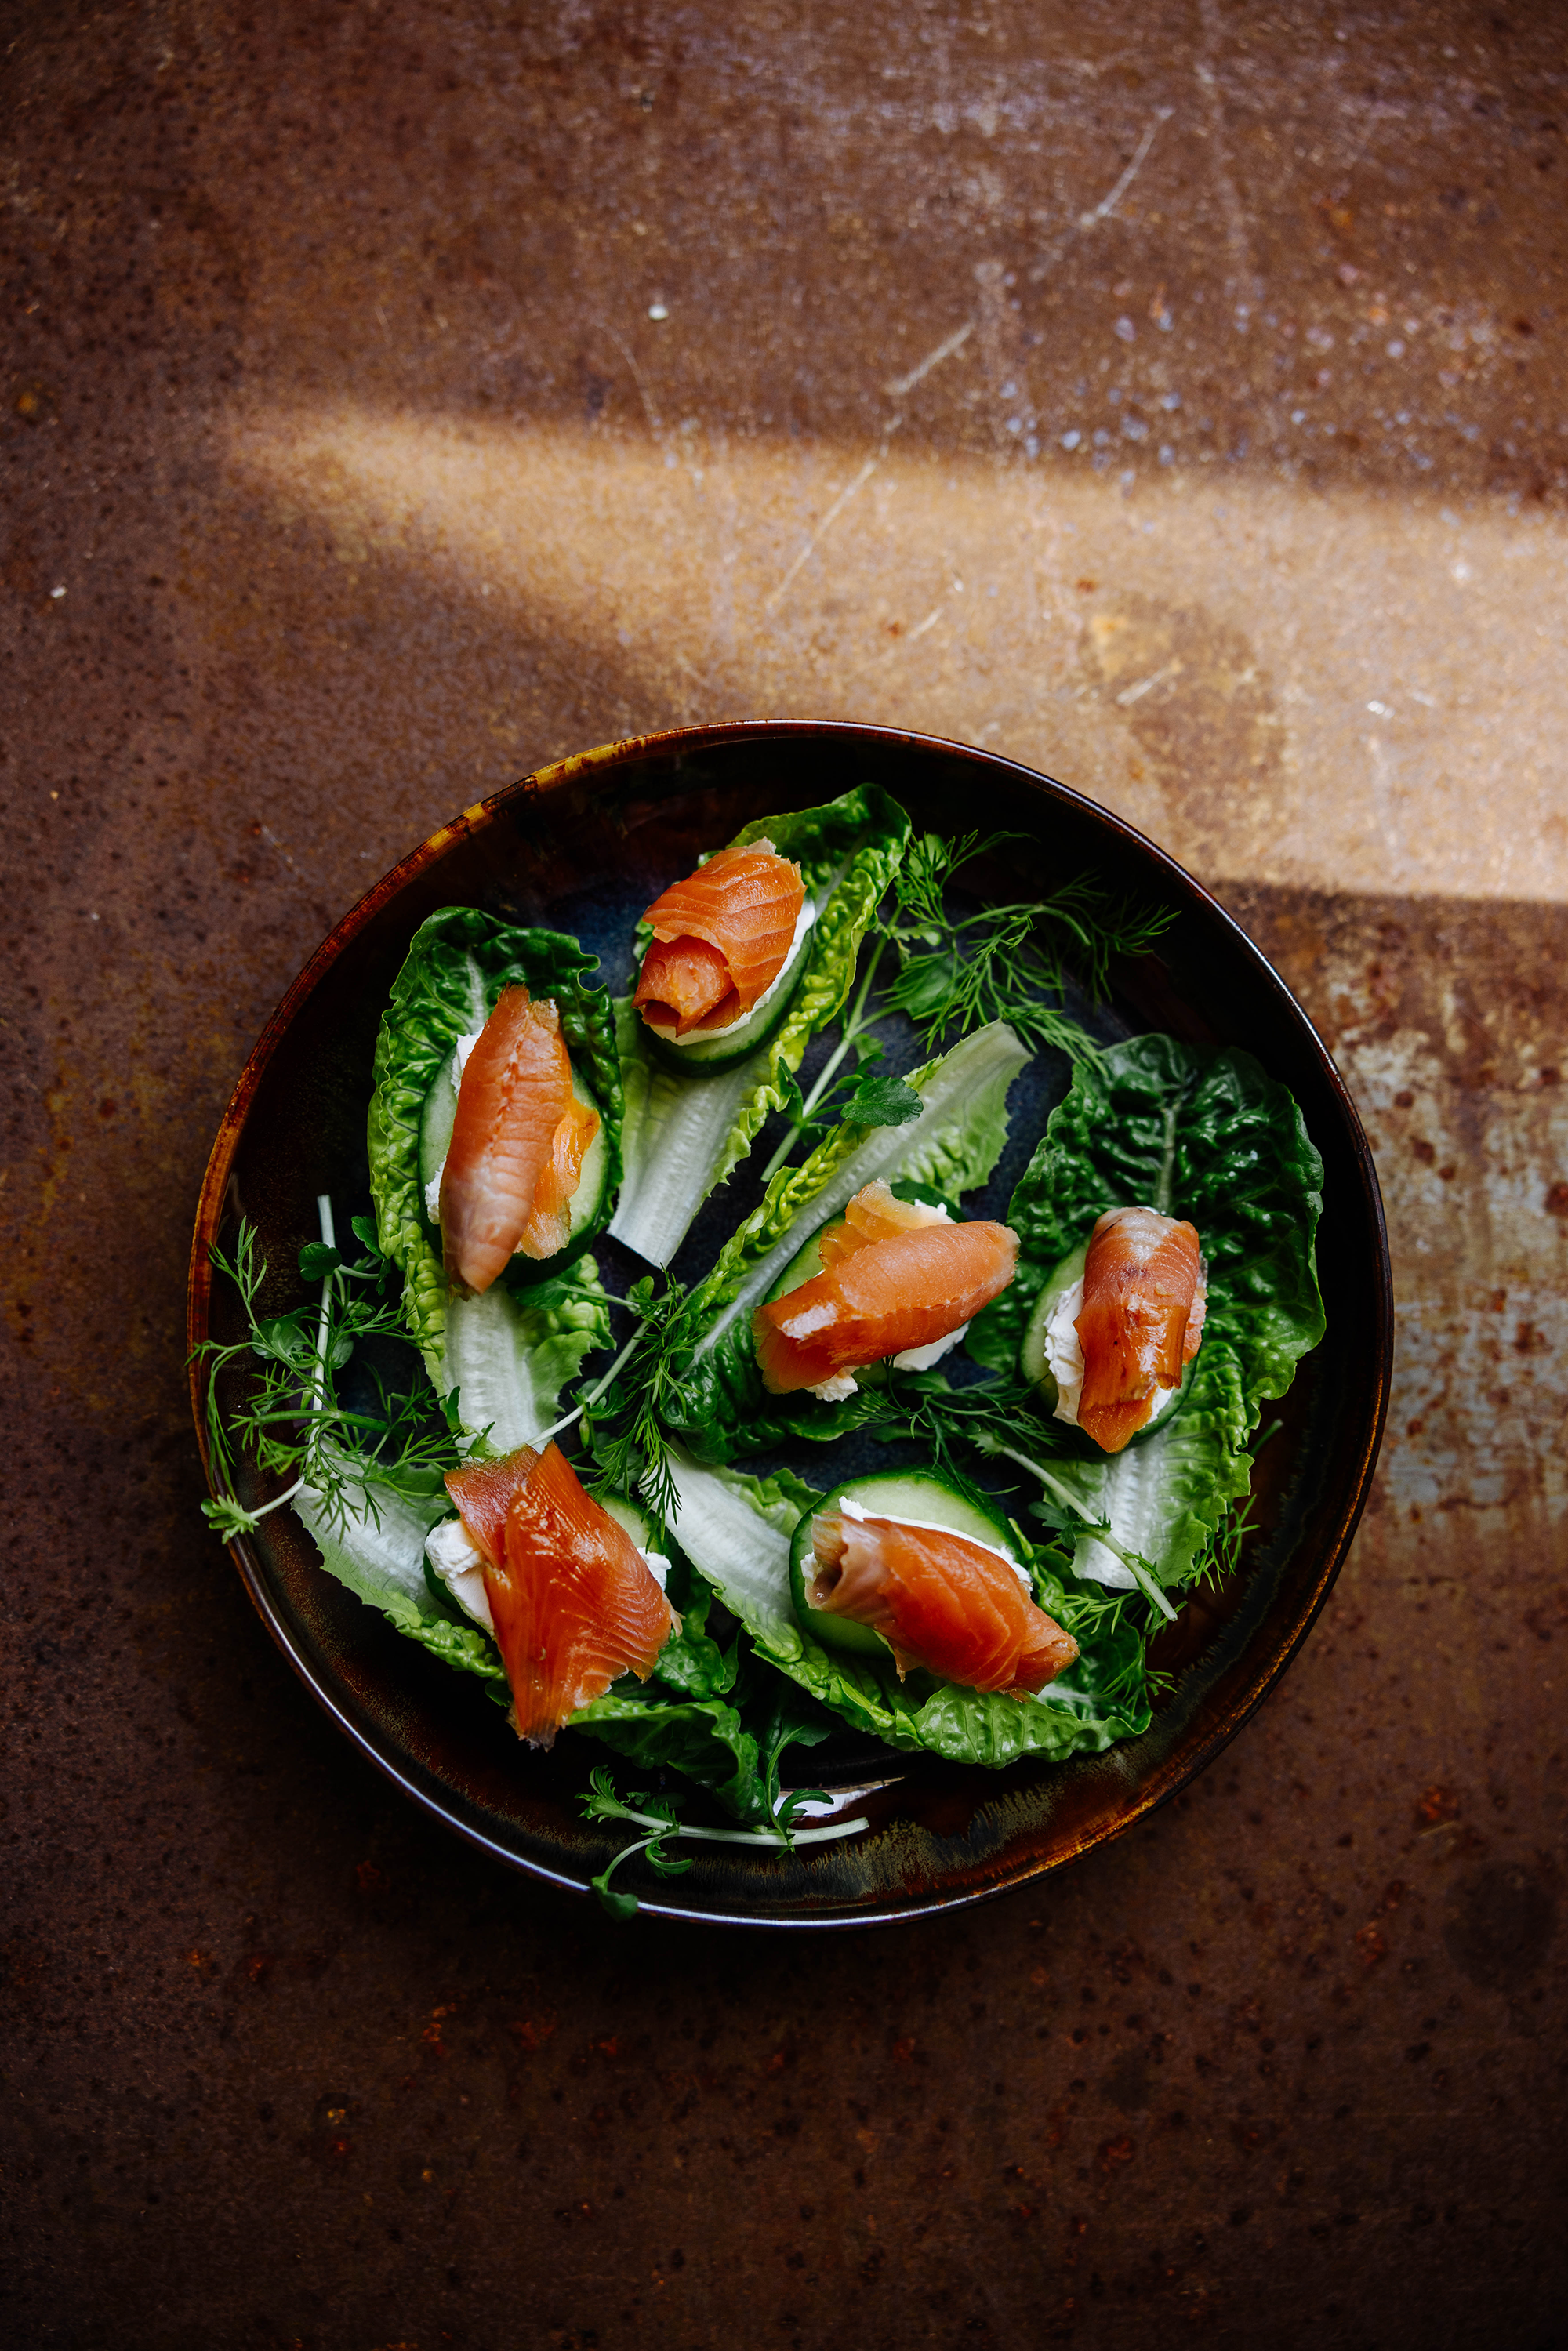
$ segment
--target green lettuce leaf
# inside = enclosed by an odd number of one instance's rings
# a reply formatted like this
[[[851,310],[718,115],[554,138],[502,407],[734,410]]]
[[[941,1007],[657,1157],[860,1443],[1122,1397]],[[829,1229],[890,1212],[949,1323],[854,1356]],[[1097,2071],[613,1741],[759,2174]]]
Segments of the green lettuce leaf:
[[[436,1601],[424,1572],[424,1540],[436,1523],[452,1513],[446,1495],[402,1499],[378,1494],[374,1513],[361,1487],[356,1506],[351,1483],[348,1509],[329,1514],[319,1493],[307,1486],[295,1499],[294,1508],[320,1551],[322,1566],[363,1602],[381,1610],[398,1630],[456,1668],[505,1683],[505,1671],[495,1642],[480,1626]]]
[[[392,988],[378,1037],[368,1139],[379,1244],[405,1275],[404,1311],[438,1394],[458,1393],[461,1426],[498,1453],[538,1437],[556,1416],[560,1392],[591,1350],[610,1343],[608,1305],[592,1258],[581,1253],[605,1219],[619,1176],[622,1102],[612,1008],[605,992],[585,984],[594,960],[564,934],[510,927],[476,908],[442,909],[421,925]],[[504,987],[519,983],[556,1000],[568,1049],[600,1105],[609,1158],[604,1208],[575,1235],[568,1250],[538,1265],[516,1258],[488,1291],[470,1299],[451,1295],[442,1265],[439,1230],[426,1213],[420,1176],[420,1123],[428,1092],[460,1036],[483,1024]]]
[[[1179,1409],[1163,1426],[1111,1457],[1066,1423],[1042,1423],[1039,1458],[1167,1587],[1183,1582],[1232,1500],[1249,1489],[1248,1442],[1266,1402],[1286,1393],[1300,1359],[1321,1341],[1325,1320],[1315,1272],[1314,1236],[1321,1206],[1322,1165],[1292,1096],[1244,1051],[1190,1045],[1157,1033],[1131,1040],[1106,1053],[1099,1069],[1079,1068],[1012,1199],[1008,1218],[1021,1238],[1016,1281],[974,1322],[969,1353],[994,1369],[1013,1373],[1036,1298],[1057,1264],[1087,1238],[1099,1215],[1114,1206],[1145,1204],[1196,1225],[1208,1268],[1208,1305],[1203,1337]],[[1077,1571],[1112,1587],[1131,1585],[1131,1572],[1104,1547],[1085,1537],[1077,1543]]]
[[[706,1629],[712,1591],[678,1553],[671,1561],[669,1593],[683,1623],[669,1637],[647,1684],[627,1677],[573,1717],[567,1729],[586,1732],[622,1755],[652,1767],[675,1769],[711,1792],[736,1817],[749,1823],[768,1818],[767,1762],[742,1716],[736,1685],[746,1670],[735,1645],[723,1652]],[[424,1568],[424,1539],[452,1508],[446,1498],[378,1497],[379,1520],[361,1491],[356,1507],[350,1485],[349,1509],[328,1516],[319,1493],[303,1489],[293,1505],[319,1547],[323,1567],[367,1604],[380,1609],[397,1630],[450,1665],[484,1679],[498,1704],[509,1704],[505,1668],[494,1638],[434,1592]]]
[[[459,1424],[480,1454],[500,1455],[538,1440],[558,1418],[562,1388],[576,1376],[586,1354],[612,1344],[608,1299],[592,1257],[581,1257],[560,1276],[541,1281],[514,1281],[510,1268],[481,1296],[446,1301],[441,1353],[426,1352],[425,1362],[439,1394],[452,1400]]]
[[[548,1282],[560,1274],[603,1225],[620,1177],[622,1094],[613,1011],[606,992],[586,984],[596,960],[564,934],[510,926],[475,907],[448,907],[429,916],[415,934],[382,1016],[374,1058],[374,1088],[368,1120],[368,1146],[380,1248],[405,1271],[408,1326],[432,1365],[442,1354],[450,1301],[441,1260],[439,1231],[425,1211],[420,1172],[421,1124],[426,1096],[460,1036],[482,1026],[504,987],[518,983],[558,1004],[564,1042],[599,1104],[610,1162],[602,1210],[576,1233],[568,1251],[538,1266],[538,1278]],[[511,1279],[522,1282],[533,1275],[532,1266],[517,1267]]]
[[[801,866],[807,892],[819,908],[802,972],[785,1019],[772,1038],[736,1069],[707,1077],[685,1076],[656,1064],[645,1046],[643,1023],[625,998],[617,1004],[626,1112],[623,1142],[625,1175],[611,1233],[653,1265],[664,1266],[673,1258],[704,1199],[746,1157],[768,1117],[785,1103],[788,1081],[799,1068],[810,1040],[841,1012],[852,985],[861,941],[900,862],[911,829],[906,812],[882,789],[868,783],[825,806],[762,819],[744,829],[728,846],[741,847],[764,837]]]
[[[758,1738],[747,1728],[740,1711],[722,1698],[669,1698],[653,1680],[642,1687],[628,1679],[574,1716],[569,1729],[584,1731],[628,1759],[650,1770],[675,1770],[711,1792],[732,1816],[746,1824],[761,1823],[768,1818]]]
[[[687,1556],[751,1635],[758,1654],[850,1726],[904,1750],[931,1752],[954,1761],[998,1767],[1030,1755],[1060,1758],[1079,1750],[1097,1750],[1146,1728],[1150,1718],[1140,1635],[1090,1587],[1076,1588],[1051,1571],[1032,1545],[1023,1544],[1040,1604],[1082,1640],[1081,1656],[1071,1670],[1034,1699],[983,1695],[915,1670],[902,1682],[892,1661],[828,1651],[800,1625],[792,1604],[789,1571],[790,1538],[803,1512],[821,1498],[788,1474],[760,1480],[727,1468],[707,1468],[679,1452],[670,1464],[678,1499],[672,1524]]]
[[[1008,1138],[1007,1092],[1030,1056],[1009,1026],[996,1022],[978,1031],[908,1078],[924,1106],[908,1123],[871,1129],[846,1123],[836,1128],[799,1167],[779,1170],[757,1209],[739,1226],[692,1301],[688,1328],[694,1335],[690,1356],[681,1369],[678,1429],[697,1458],[715,1462],[774,1447],[792,1437],[835,1439],[875,1415],[876,1401],[871,1386],[834,1405],[805,1395],[774,1398],[762,1386],[751,1335],[752,1314],[808,1239],[873,1178],[915,1185],[954,1200],[988,1181]]]

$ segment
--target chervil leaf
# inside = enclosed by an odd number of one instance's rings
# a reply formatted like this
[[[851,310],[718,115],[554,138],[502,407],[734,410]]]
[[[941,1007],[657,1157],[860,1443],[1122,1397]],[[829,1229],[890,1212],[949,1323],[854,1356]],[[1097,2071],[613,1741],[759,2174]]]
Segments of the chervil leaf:
[[[842,1113],[846,1123],[862,1127],[883,1127],[907,1124],[920,1116],[924,1107],[922,1097],[902,1079],[886,1077],[862,1078]]]
[[[223,1497],[216,1499],[204,1501],[201,1505],[202,1512],[216,1533],[225,1541],[254,1532],[258,1525],[257,1518],[230,1498]]]

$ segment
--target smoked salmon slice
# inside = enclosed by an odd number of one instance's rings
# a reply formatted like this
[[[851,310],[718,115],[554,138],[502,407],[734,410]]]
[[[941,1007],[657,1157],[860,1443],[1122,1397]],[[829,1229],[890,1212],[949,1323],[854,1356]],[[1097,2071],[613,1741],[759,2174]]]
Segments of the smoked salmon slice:
[[[822,1232],[819,1251],[822,1269],[827,1271],[861,1249],[902,1232],[945,1221],[945,1212],[924,1203],[901,1201],[884,1182],[878,1178],[857,1193],[848,1204],[842,1222]]]
[[[1082,1307],[1074,1323],[1085,1366],[1077,1422],[1105,1452],[1119,1452],[1150,1417],[1158,1390],[1174,1391],[1198,1347],[1207,1301],[1197,1228],[1144,1207],[1125,1207],[1103,1214],[1092,1230],[1084,1270]]]
[[[753,1317],[753,1334],[765,1386],[775,1395],[818,1387],[838,1375],[907,1350],[927,1346],[956,1331],[1009,1284],[1016,1270],[1019,1237],[1007,1226],[985,1221],[954,1222],[916,1208],[921,1222],[906,1222],[913,1204],[900,1203],[878,1182],[851,1200],[841,1232],[824,1236],[821,1252],[825,1270],[783,1297],[762,1304]]]
[[[669,1604],[632,1538],[583,1489],[559,1447],[553,1441],[542,1454],[526,1446],[497,1461],[470,1464],[445,1476],[468,1538],[483,1559],[486,1593],[513,1699],[512,1721],[524,1740],[549,1749],[560,1727],[628,1671],[646,1680],[675,1621]]]
[[[654,935],[632,999],[646,1022],[663,1036],[677,1037],[725,1027],[748,1014],[783,968],[790,951],[805,895],[800,868],[763,841],[747,847],[720,851],[690,876],[665,891],[643,914]]]
[[[598,1118],[573,1100],[570,1063],[553,1000],[531,1000],[526,987],[504,987],[463,1071],[454,1126],[441,1182],[439,1209],[447,1276],[475,1293],[487,1290],[519,1246],[535,1258],[551,1254],[566,1238],[563,1210],[577,1187],[584,1153],[598,1129]]]
[[[1012,1567],[994,1552],[956,1531],[837,1510],[818,1514],[811,1525],[815,1572],[807,1587],[811,1605],[871,1627],[889,1641],[901,1678],[915,1666],[981,1692],[1031,1697],[1077,1659],[1078,1643],[1030,1598]]]
[[[598,1134],[601,1123],[597,1113],[572,1096],[552,1136],[550,1154],[538,1179],[528,1220],[523,1227],[517,1244],[522,1252],[535,1260],[549,1258],[565,1247],[570,1232],[570,1203],[579,1187],[584,1157]]]

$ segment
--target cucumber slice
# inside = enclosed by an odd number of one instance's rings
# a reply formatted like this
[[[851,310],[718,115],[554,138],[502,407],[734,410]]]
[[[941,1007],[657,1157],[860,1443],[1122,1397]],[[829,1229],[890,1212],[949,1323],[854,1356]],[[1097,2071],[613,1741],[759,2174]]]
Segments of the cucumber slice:
[[[1038,1387],[1048,1410],[1054,1413],[1059,1397],[1059,1385],[1050,1367],[1046,1348],[1046,1334],[1049,1324],[1065,1292],[1082,1279],[1087,1258],[1088,1241],[1064,1258],[1046,1280],[1027,1328],[1021,1348],[1020,1360],[1023,1374]]]
[[[714,1076],[732,1070],[770,1040],[786,1018],[814,938],[816,910],[810,907],[810,917],[799,930],[780,971],[747,1016],[723,1031],[696,1035],[683,1042],[659,1036],[644,1020],[641,1025],[649,1053],[664,1068],[693,1077]]]
[[[619,1496],[601,1495],[597,1498],[606,1511],[628,1534],[639,1550],[645,1552],[652,1546],[654,1537],[653,1523],[635,1502]]]
[[[599,1116],[600,1127],[584,1156],[578,1186],[570,1205],[570,1229],[565,1249],[570,1249],[602,1207],[608,1177],[609,1154],[603,1113],[597,1100],[574,1063],[571,1070],[574,1098]],[[443,1166],[449,1148],[458,1102],[455,1048],[443,1064],[427,1093],[421,1118],[419,1177],[423,1193]],[[552,1261],[518,1259],[513,1260],[543,1273]]]
[[[808,1578],[812,1555],[812,1520],[818,1512],[830,1510],[848,1495],[870,1514],[945,1528],[1004,1552],[1016,1568],[1019,1563],[1015,1542],[1006,1520],[989,1507],[981,1507],[931,1470],[907,1470],[852,1479],[838,1485],[803,1514],[791,1542],[789,1568],[792,1602],[800,1625],[825,1647],[848,1654],[890,1656],[889,1646],[880,1634],[853,1621],[814,1607],[809,1597]]]
[[[1064,1294],[1083,1278],[1089,1245],[1087,1240],[1061,1261],[1045,1280],[1026,1330],[1020,1351],[1020,1366],[1025,1377],[1035,1384],[1049,1413],[1055,1414],[1060,1392],[1046,1353],[1047,1328]],[[1161,1407],[1128,1442],[1135,1445],[1172,1418],[1180,1406],[1197,1356],[1185,1365],[1181,1381]]]

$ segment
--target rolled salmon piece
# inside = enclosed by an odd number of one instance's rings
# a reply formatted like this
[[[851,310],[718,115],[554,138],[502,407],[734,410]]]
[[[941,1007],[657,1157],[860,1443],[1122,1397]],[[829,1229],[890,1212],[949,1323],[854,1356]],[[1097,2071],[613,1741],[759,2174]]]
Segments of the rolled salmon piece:
[[[983,1693],[1031,1697],[1075,1661],[1077,1642],[1034,1603],[1013,1568],[999,1553],[951,1530],[837,1510],[818,1514],[811,1528],[816,1571],[807,1588],[811,1606],[868,1625],[889,1642],[901,1678],[915,1666]]]
[[[688,878],[672,886],[650,905],[643,918],[654,932],[632,999],[645,1022],[673,1039],[728,1026],[749,1013],[782,969],[791,950],[805,893],[800,868],[762,841],[745,848],[720,851]]]
[[[1125,1207],[1103,1214],[1093,1228],[1084,1270],[1082,1307],[1073,1325],[1082,1352],[1084,1373],[1077,1422],[1105,1452],[1119,1452],[1151,1416],[1157,1395],[1177,1388],[1200,1340],[1207,1301],[1198,1232],[1191,1223],[1169,1218],[1146,1207]]]

